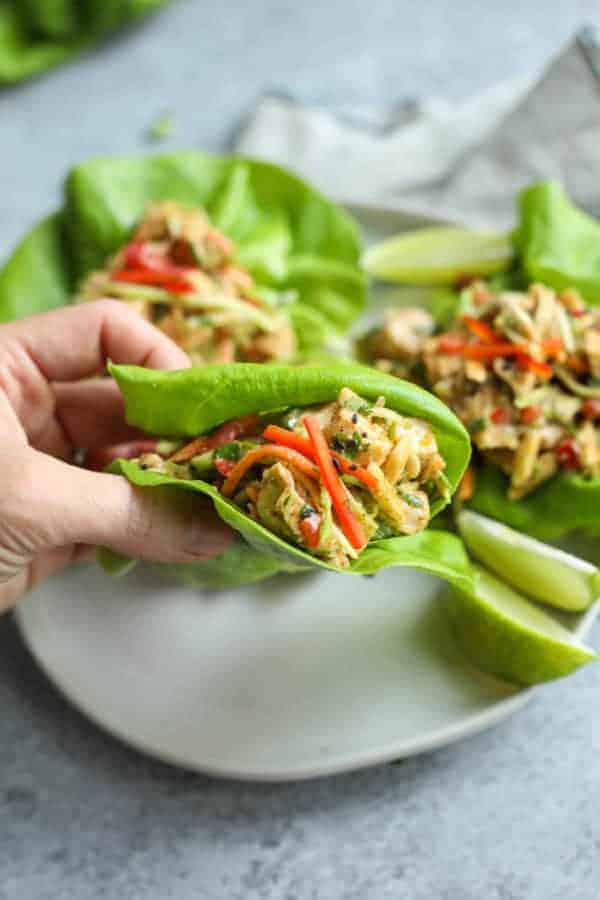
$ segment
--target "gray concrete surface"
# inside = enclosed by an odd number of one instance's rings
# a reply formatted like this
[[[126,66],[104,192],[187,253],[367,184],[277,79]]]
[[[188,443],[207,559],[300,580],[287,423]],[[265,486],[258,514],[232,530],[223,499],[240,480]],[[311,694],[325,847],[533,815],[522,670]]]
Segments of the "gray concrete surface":
[[[462,744],[394,766],[297,785],[249,786],[191,775],[142,758],[104,735],[68,706],[30,661],[9,618],[0,621],[0,900],[176,899],[181,900],[335,900],[339,898],[381,900],[596,900],[600,894],[600,719],[600,665],[540,691],[532,705],[504,725]],[[222,148],[261,91],[278,88],[321,102],[373,101],[438,93],[463,97],[509,74],[524,73],[544,63],[585,19],[600,21],[599,3],[486,2],[394,0],[307,2],[181,0],[158,17],[99,51],[40,80],[0,93],[1,210],[0,255],[4,256],[28,224],[53,208],[67,165],[88,155],[146,148],[142,135],[149,122],[165,108],[174,111],[178,127],[177,144]],[[600,646],[600,629],[591,638]]]

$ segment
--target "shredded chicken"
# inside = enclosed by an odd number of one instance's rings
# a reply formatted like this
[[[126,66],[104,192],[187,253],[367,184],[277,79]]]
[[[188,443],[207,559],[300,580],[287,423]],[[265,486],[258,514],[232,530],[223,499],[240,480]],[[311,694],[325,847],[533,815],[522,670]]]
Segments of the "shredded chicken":
[[[444,476],[445,463],[439,451],[435,434],[429,424],[422,420],[404,416],[386,407],[383,396],[370,404],[348,388],[343,388],[336,401],[309,411],[318,423],[335,463],[343,456],[346,468],[338,468],[342,503],[350,513],[363,538],[363,544],[376,537],[415,534],[427,526],[431,517],[431,502],[448,499]],[[229,497],[254,519],[275,534],[339,568],[347,568],[361,550],[351,540],[326,481],[319,473],[319,468],[297,450],[282,457],[264,435],[257,416],[251,418],[250,434],[246,434],[242,419],[221,427],[221,434],[244,434],[243,439],[216,446],[212,438],[199,437],[183,448],[169,445],[171,457],[160,456],[159,447],[136,460],[141,467],[179,478],[207,478],[217,483]],[[291,448],[309,440],[302,415],[295,417],[292,427],[276,429],[276,435],[286,435]],[[222,486],[240,462],[242,468],[229,493]],[[244,465],[244,455],[252,451],[257,462],[249,467]]]
[[[447,332],[413,341],[414,353],[409,355],[410,342],[395,345],[389,319],[369,338],[370,360],[377,366],[424,383],[452,408],[470,431],[475,449],[509,475],[509,496],[516,500],[530,493],[563,468],[592,478],[600,474],[600,449],[597,425],[600,421],[600,309],[587,308],[579,292],[571,288],[558,293],[543,284],[531,284],[527,291],[495,291],[480,281],[462,292],[461,312]],[[405,323],[421,321],[404,308],[397,313]],[[390,475],[394,474],[393,461],[389,462]]]

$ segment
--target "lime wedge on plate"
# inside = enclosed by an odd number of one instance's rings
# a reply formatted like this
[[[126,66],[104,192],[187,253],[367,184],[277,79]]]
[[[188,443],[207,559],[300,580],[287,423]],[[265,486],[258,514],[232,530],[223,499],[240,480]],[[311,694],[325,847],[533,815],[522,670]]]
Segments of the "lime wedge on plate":
[[[457,526],[467,548],[474,557],[523,593],[541,602],[567,611],[578,612],[586,609],[600,594],[600,572],[595,566],[559,549],[545,544],[492,519],[464,509],[456,517]]]
[[[549,614],[524,598],[511,588],[483,569],[475,567],[475,594],[469,595],[456,590],[451,593],[448,606],[457,640],[465,655],[478,668],[518,684],[530,685],[566,676],[582,665],[596,658],[596,654],[589,648],[582,644]]]
[[[368,274],[381,280],[417,285],[453,285],[461,275],[486,277],[507,269],[513,259],[514,251],[508,234],[474,232],[462,228],[450,226],[439,226],[416,230],[390,238],[369,248],[363,257],[363,265]]]

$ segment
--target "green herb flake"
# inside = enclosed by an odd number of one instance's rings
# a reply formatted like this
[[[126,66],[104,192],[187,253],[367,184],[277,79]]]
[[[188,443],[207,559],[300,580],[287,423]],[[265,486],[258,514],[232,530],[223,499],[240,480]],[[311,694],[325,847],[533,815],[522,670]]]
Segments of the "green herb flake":
[[[483,430],[487,427],[487,422],[485,418],[481,417],[473,420],[468,424],[468,430],[470,434],[475,434]]]
[[[415,494],[406,493],[401,495],[403,500],[410,506],[414,508],[422,508],[424,504],[423,499],[419,496]]]
[[[241,458],[242,452],[242,445],[238,442],[231,442],[222,445],[214,451],[214,458],[219,459],[236,462]]]
[[[146,134],[148,139],[154,142],[160,142],[168,139],[173,135],[175,128],[175,122],[171,113],[162,113],[148,128]]]

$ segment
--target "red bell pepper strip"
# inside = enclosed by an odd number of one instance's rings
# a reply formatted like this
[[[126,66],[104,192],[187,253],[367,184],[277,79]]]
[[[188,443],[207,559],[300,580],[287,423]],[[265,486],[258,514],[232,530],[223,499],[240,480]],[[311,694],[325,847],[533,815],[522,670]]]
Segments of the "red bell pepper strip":
[[[260,416],[252,414],[232,420],[223,424],[210,436],[199,437],[175,451],[168,460],[176,463],[188,461],[195,455],[214,449],[248,434],[255,429],[260,422]]]
[[[185,279],[181,272],[173,272],[168,270],[162,271],[156,271],[149,269],[138,268],[140,269],[123,269],[112,272],[110,277],[113,281],[147,285],[164,288],[170,292],[175,294],[180,293],[189,293],[194,291],[193,285]]]
[[[549,364],[542,362],[536,360],[521,351],[516,354],[517,362],[520,367],[532,372],[542,380],[546,381],[552,377],[553,373],[552,367]]]
[[[367,542],[361,525],[349,505],[345,492],[345,488],[335,468],[324,436],[318,418],[308,415],[303,420],[312,444],[323,483],[331,498],[332,504],[343,532],[353,547],[359,550],[363,548]]]
[[[541,410],[539,406],[535,405],[530,405],[522,408],[520,412],[519,419],[520,424],[527,425],[533,424],[539,417]]]
[[[311,441],[293,432],[275,425],[269,425],[263,433],[263,437],[268,440],[296,450],[315,462],[316,455]],[[376,490],[378,486],[376,478],[366,469],[354,463],[335,451],[328,450],[335,461],[334,465],[339,466],[339,470],[346,474],[354,477],[372,491]]]
[[[568,470],[575,471],[581,469],[581,459],[579,446],[575,440],[571,438],[566,438],[559,443],[556,449],[556,454],[559,462],[562,467]]]
[[[318,547],[320,536],[320,516],[315,512],[313,512],[309,515],[300,519],[299,527],[303,537],[307,545],[310,549],[315,549]]]
[[[466,341],[459,335],[449,333],[439,336],[437,343],[437,348],[438,352],[446,354],[453,354],[462,353],[466,345]]]
[[[508,423],[510,419],[510,415],[509,411],[505,408],[501,407],[496,407],[490,415],[490,418],[493,423],[499,425]]]
[[[466,344],[461,352],[468,359],[484,361],[485,360],[492,360],[501,357],[506,357],[524,355],[522,347],[508,342],[499,341],[494,343],[480,343]]]

